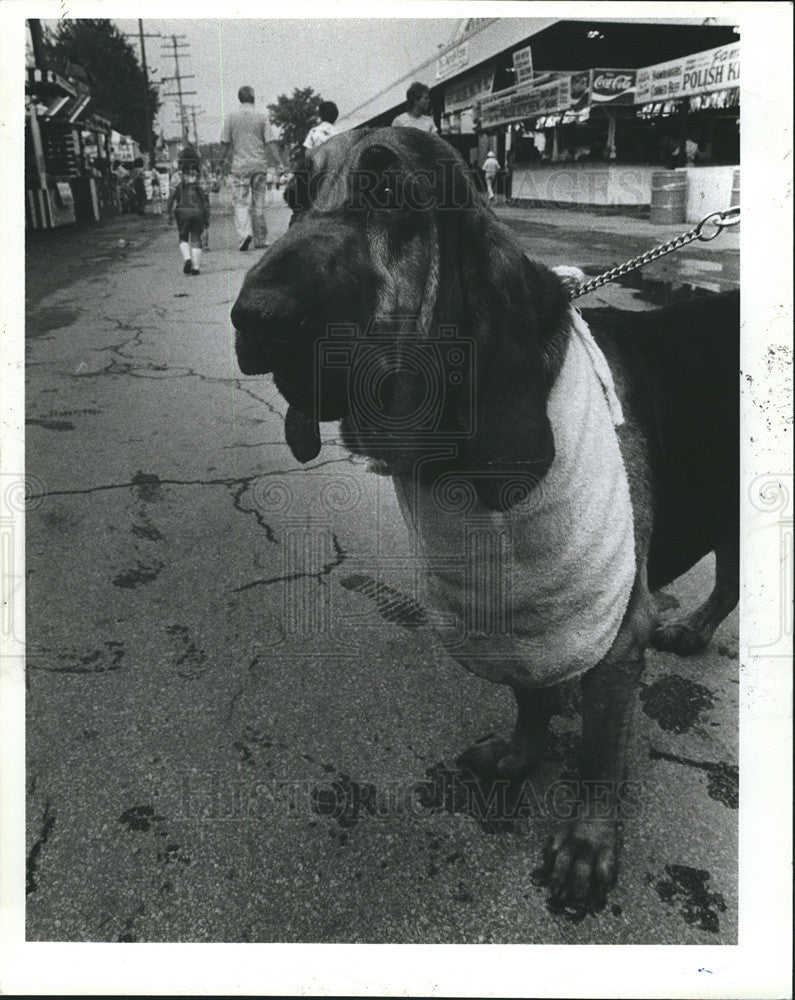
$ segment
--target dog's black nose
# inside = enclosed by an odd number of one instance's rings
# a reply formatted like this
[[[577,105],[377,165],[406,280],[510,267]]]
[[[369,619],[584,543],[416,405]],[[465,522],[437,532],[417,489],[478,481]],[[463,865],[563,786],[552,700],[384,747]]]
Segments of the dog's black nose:
[[[254,308],[248,305],[239,297],[235,303],[231,311],[231,318],[233,326],[236,330],[244,333],[251,332],[257,323],[258,315]]]

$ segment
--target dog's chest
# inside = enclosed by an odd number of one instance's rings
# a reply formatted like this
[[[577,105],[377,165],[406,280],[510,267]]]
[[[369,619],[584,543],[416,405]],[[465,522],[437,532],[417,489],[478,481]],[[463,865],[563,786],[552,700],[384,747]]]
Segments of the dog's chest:
[[[444,478],[433,484],[416,483],[409,477],[395,478],[395,488],[404,518],[415,534],[427,572],[428,596],[435,625],[448,651],[467,668],[492,680],[537,687],[556,683],[589,670],[606,654],[620,627],[635,576],[634,538],[629,489],[612,418],[592,362],[579,338],[571,339],[565,363],[548,401],[548,412],[555,439],[556,457],[548,473],[527,501],[505,513],[490,512],[479,504],[468,480]]]

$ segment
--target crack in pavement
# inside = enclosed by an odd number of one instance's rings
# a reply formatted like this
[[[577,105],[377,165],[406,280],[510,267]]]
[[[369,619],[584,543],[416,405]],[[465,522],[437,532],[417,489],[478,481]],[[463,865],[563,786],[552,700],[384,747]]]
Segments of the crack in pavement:
[[[332,544],[336,553],[334,559],[324,564],[320,570],[313,572],[306,572],[302,571],[271,578],[255,580],[232,590],[236,593],[244,592],[259,586],[265,586],[281,582],[290,582],[301,579],[314,579],[319,583],[346,560],[347,554],[342,548],[335,533],[331,533]]]
[[[46,845],[56,820],[56,814],[50,810],[50,800],[46,799],[41,831],[37,839],[29,851],[26,861],[26,896],[36,891],[38,887],[37,877],[41,852]]]
[[[158,479],[158,485],[181,486],[222,486],[227,488],[242,485],[248,485],[259,479],[282,475],[304,474],[329,465],[339,464],[362,465],[362,460],[356,460],[356,456],[349,455],[338,459],[329,459],[311,466],[305,466],[297,468],[268,470],[249,476],[221,477],[209,479]],[[134,477],[132,481],[99,485],[91,487],[44,491],[30,494],[25,497],[27,503],[53,496],[89,495],[94,493],[140,486],[140,479]]]
[[[241,483],[232,495],[233,507],[241,513],[254,515],[258,525],[265,531],[267,540],[272,543],[278,545],[279,543],[278,539],[270,525],[264,519],[260,511],[255,508],[251,508],[243,507],[241,501],[242,496],[248,489],[250,483]]]

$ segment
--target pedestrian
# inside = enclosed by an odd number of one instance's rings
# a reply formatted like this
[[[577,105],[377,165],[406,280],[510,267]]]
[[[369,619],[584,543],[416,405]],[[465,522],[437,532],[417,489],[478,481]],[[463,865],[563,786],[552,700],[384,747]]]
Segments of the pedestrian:
[[[254,108],[254,90],[248,86],[242,86],[238,93],[240,108],[225,120],[221,140],[223,161],[226,162],[230,149],[232,154],[231,175],[235,226],[239,242],[239,250],[247,252],[253,240],[255,248],[267,247],[267,225],[265,215],[267,200],[267,118]]]
[[[198,155],[192,147],[186,146],[180,154],[179,163],[181,176],[170,197],[167,208],[169,225],[176,218],[179,236],[179,245],[183,263],[183,274],[199,275],[200,271],[202,236],[209,223],[209,199],[200,182],[200,163]]]
[[[157,215],[162,215],[163,208],[162,203],[162,193],[160,183],[160,179],[158,171],[155,168],[152,172],[151,183],[152,199],[153,213]]]
[[[336,103],[329,101],[321,101],[318,108],[319,123],[311,128],[306,137],[293,175],[285,189],[283,198],[292,211],[288,227],[292,226],[309,206],[309,180],[314,152],[337,132],[335,125],[339,113]]]
[[[144,170],[144,161],[142,157],[138,157],[133,160],[131,172],[133,196],[132,200],[134,211],[141,216],[145,214],[147,201]]]
[[[489,150],[483,164],[483,170],[487,188],[489,204],[494,200],[494,181],[498,172],[501,170],[500,165],[494,152]]]
[[[318,110],[320,122],[309,131],[303,144],[304,149],[310,152],[325,142],[338,132],[335,126],[339,113],[337,106],[333,101],[321,101]]]
[[[397,116],[392,122],[392,127],[413,127],[428,132],[436,134],[437,130],[431,111],[430,89],[422,83],[415,82],[410,85],[406,93],[407,111]]]

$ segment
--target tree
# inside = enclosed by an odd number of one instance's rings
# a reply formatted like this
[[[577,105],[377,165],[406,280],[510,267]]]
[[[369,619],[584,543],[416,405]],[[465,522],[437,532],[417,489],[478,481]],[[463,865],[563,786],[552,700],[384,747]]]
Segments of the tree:
[[[270,119],[272,124],[281,130],[282,146],[287,150],[292,162],[293,168],[297,168],[300,164],[303,153],[303,143],[310,129],[318,123],[318,110],[322,99],[320,95],[314,93],[311,87],[303,89],[295,88],[292,97],[279,95],[275,104],[269,105]]]
[[[149,149],[154,137],[146,137],[146,122],[143,73],[135,50],[109,19],[81,19],[77,20],[61,20],[45,42],[46,54],[51,67],[65,75],[73,75],[76,65],[84,70],[97,111],[109,117],[116,131],[130,136],[144,148]],[[149,85],[147,95],[152,120],[161,104],[156,86]]]

